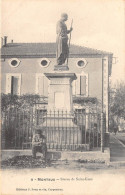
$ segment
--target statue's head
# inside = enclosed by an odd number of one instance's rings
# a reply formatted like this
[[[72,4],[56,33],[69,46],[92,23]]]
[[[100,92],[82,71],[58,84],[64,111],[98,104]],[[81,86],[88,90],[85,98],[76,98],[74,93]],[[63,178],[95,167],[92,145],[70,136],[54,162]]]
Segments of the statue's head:
[[[68,15],[66,13],[62,13],[61,15],[61,19],[64,21],[67,21],[68,19]]]

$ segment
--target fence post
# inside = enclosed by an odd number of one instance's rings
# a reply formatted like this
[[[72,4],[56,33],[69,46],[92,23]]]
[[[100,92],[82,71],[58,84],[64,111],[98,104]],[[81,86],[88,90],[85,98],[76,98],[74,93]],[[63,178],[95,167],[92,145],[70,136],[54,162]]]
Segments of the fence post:
[[[103,119],[104,121],[104,115],[102,111],[101,116],[101,152],[104,152],[104,126],[103,121],[104,123]]]
[[[6,115],[4,111],[1,115],[2,115],[2,119],[1,122],[2,120],[1,129],[1,137],[0,135],[1,139],[1,149],[5,149],[6,147],[6,135],[5,137],[6,131]]]

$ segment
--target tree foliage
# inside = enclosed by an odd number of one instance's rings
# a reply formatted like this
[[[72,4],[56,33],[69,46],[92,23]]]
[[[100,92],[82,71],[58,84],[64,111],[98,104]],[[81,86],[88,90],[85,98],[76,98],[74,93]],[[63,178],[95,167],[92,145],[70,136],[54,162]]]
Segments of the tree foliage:
[[[10,108],[10,107],[12,108],[13,107],[20,108],[24,109],[22,108],[26,108],[30,106],[31,107],[36,103],[40,101],[41,101],[41,97],[38,95],[34,95],[30,94],[32,95],[28,94],[19,96],[15,95],[7,94],[2,94],[1,97],[1,110],[3,111]],[[42,101],[46,102],[45,99],[47,97],[42,97]]]
[[[110,100],[109,107],[110,115],[115,116],[119,118],[124,118],[125,120],[125,83],[123,82],[119,82],[121,83],[117,83],[112,89],[111,87],[109,92],[111,93],[109,94]]]

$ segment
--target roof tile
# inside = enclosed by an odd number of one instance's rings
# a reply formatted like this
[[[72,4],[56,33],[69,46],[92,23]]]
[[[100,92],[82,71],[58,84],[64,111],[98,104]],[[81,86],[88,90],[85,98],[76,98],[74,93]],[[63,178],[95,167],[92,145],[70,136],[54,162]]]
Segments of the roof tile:
[[[42,54],[51,55],[56,55],[56,43],[8,43],[7,45],[2,47],[1,50],[1,55],[4,56],[4,55],[6,56],[10,55],[9,56],[13,55],[12,56],[16,55],[15,56],[19,55],[22,56],[38,56]],[[108,52],[107,52],[90,48],[85,47],[76,45],[71,45],[70,50],[70,55],[100,55],[109,54],[107,55],[113,54]]]

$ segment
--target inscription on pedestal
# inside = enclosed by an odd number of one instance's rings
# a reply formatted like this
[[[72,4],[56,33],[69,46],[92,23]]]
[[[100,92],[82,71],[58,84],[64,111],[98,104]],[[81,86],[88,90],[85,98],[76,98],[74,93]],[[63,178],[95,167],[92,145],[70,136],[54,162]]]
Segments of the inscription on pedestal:
[[[61,85],[65,84],[69,84],[69,79],[65,78],[66,79],[60,78],[62,79],[58,78],[59,79],[55,78],[57,79],[52,79],[50,83],[51,84],[61,84]]]
[[[63,73],[65,72],[59,73],[60,72],[56,73],[45,73],[46,77],[50,80],[49,90],[48,101],[48,109],[52,109],[50,110],[56,109],[65,110],[69,111],[69,112],[73,110],[72,95],[72,81],[76,79],[76,77],[75,73]]]
[[[65,94],[62,92],[56,92],[55,95],[55,109],[57,109],[64,108]]]

